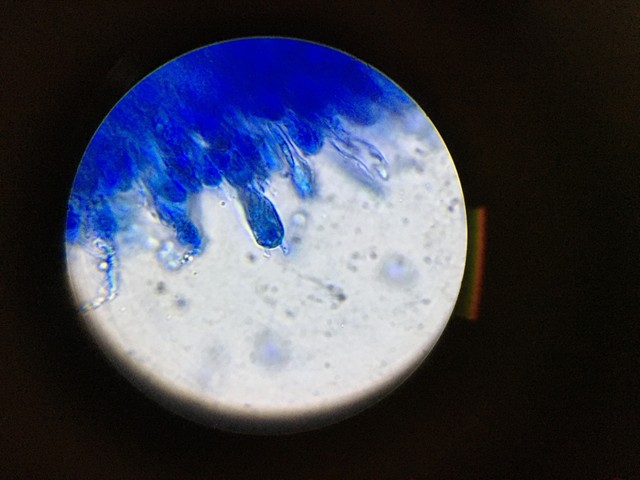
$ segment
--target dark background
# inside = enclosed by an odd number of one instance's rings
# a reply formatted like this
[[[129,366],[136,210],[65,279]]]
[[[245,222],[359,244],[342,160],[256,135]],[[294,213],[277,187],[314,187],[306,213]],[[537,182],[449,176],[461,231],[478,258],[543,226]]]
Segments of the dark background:
[[[28,2],[4,0],[0,6],[0,236],[0,478],[364,478],[368,479],[539,478],[640,479],[639,239],[640,5],[636,2],[523,2],[475,3],[385,2],[201,2]],[[358,416],[322,430],[281,437],[242,436],[197,426],[162,410],[117,374],[78,326],[67,293],[62,238],[67,195],[83,149],[100,120],[133,81],[174,56],[201,45],[235,37],[268,34],[293,36],[322,42],[344,50],[379,68],[403,87],[422,106],[439,129],[458,166],[469,205],[486,205],[489,215],[487,258],[481,315],[475,323],[454,316],[429,361],[395,393]]]

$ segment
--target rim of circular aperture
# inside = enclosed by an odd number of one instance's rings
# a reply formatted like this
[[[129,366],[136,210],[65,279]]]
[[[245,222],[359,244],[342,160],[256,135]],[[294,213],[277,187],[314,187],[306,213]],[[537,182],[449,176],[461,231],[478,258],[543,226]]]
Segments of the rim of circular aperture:
[[[455,300],[449,304],[449,312],[418,354],[382,382],[369,384],[366,388],[353,391],[348,395],[332,396],[330,402],[322,402],[296,407],[283,407],[254,410],[248,408],[228,406],[195,394],[187,388],[178,387],[174,382],[157,373],[151,368],[143,366],[128,358],[125,352],[115,344],[102,328],[91,322],[92,312],[78,313],[81,323],[99,345],[102,351],[123,375],[147,395],[177,414],[197,422],[235,431],[254,433],[278,433],[308,430],[340,421],[366,408],[389,394],[402,383],[424,363],[441,337],[453,313]],[[464,252],[456,277],[456,298],[460,293],[468,246],[467,209],[459,174],[448,147],[438,130],[421,106],[398,84],[374,66],[344,51],[322,43],[293,37],[269,36],[251,36],[225,40],[197,47],[166,61],[141,78],[123,94],[102,119],[93,133],[83,152],[74,177],[74,184],[85,155],[94,138],[117,106],[122,102],[143,82],[168,65],[195,52],[233,42],[267,39],[282,40],[312,44],[337,52],[368,67],[390,82],[409,99],[433,132],[437,135],[439,146],[446,154],[455,176],[463,210]],[[78,293],[72,281],[67,254],[65,260],[68,284],[76,305],[79,305]],[[66,229],[63,243],[67,245]]]

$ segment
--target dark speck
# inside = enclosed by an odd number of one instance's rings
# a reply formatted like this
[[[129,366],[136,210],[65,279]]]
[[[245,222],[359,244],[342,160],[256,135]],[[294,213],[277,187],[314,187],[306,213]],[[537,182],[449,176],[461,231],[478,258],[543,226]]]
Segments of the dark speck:
[[[327,284],[325,286],[332,297],[340,302],[344,302],[345,301],[347,297],[346,296],[341,288],[333,284]]]

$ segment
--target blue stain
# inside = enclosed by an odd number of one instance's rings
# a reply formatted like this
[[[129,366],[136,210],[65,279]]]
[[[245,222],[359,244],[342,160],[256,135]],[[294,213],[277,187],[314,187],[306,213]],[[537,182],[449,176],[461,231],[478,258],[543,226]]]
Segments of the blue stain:
[[[156,201],[156,210],[162,222],[171,227],[175,230],[177,240],[183,245],[191,247],[194,251],[193,253],[198,253],[202,242],[202,239],[198,230],[191,221],[188,215],[184,203],[169,201],[159,196]]]
[[[292,170],[292,179],[298,195],[303,198],[308,198],[312,196],[315,190],[313,174],[310,167],[304,159],[299,158],[294,163]]]
[[[303,119],[293,118],[285,118],[285,124],[286,128],[292,140],[300,149],[305,155],[312,155],[318,152],[322,146],[323,138],[318,132],[318,125],[317,125],[311,121],[307,121]]]
[[[372,125],[388,114],[400,114],[415,104],[402,90],[371,67],[341,52],[319,45],[298,40],[275,38],[254,38],[216,44],[193,51],[163,66],[138,83],[111,111],[93,137],[83,157],[71,192],[66,229],[69,244],[87,244],[97,239],[108,245],[110,266],[116,253],[118,232],[128,227],[137,208],[122,208],[121,194],[135,189],[148,198],[146,204],[175,235],[175,240],[192,254],[200,253],[204,244],[202,235],[187,206],[191,197],[205,189],[226,185],[234,190],[243,207],[247,224],[257,244],[266,248],[282,246],[284,229],[276,208],[264,194],[274,172],[286,176],[302,201],[312,199],[318,190],[314,172],[315,156],[326,143],[336,150],[346,173],[376,191],[381,191],[381,181],[386,180],[387,162],[377,148],[349,132],[348,124]]]
[[[281,245],[284,237],[284,228],[277,212],[273,205],[264,195],[252,188],[246,188],[241,191],[240,199],[245,213],[246,218],[254,237],[259,244],[267,248],[275,248]]]

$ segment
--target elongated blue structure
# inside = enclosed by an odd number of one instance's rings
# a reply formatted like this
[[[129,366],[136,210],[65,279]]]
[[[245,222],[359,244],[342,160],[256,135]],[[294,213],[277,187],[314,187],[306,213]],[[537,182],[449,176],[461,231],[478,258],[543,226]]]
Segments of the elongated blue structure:
[[[91,247],[105,270],[106,298],[114,295],[119,236],[131,229],[140,208],[148,208],[175,236],[175,242],[183,249],[176,265],[188,262],[206,248],[207,240],[190,208],[192,197],[205,189],[226,188],[233,192],[241,205],[248,228],[257,244],[267,249],[281,247],[286,233],[276,205],[265,192],[274,174],[288,178],[301,202],[312,201],[319,188],[314,170],[318,152],[326,146],[336,152],[344,172],[374,191],[380,191],[387,176],[387,160],[378,148],[350,131],[350,126],[369,126],[389,115],[398,115],[415,105],[397,86],[371,67],[339,51],[304,41],[276,38],[252,38],[216,44],[193,51],[163,66],[138,83],[111,111],[92,138],[79,167],[70,196],[66,230],[67,242]]]

